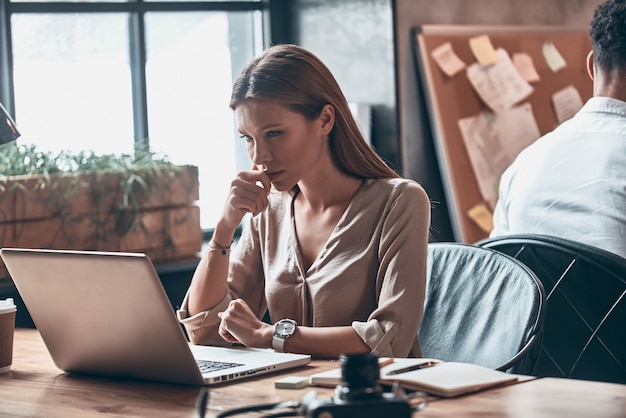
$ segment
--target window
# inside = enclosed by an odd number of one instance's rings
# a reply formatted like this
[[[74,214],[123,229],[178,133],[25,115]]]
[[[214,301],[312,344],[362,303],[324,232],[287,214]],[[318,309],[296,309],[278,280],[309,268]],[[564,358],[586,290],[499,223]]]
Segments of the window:
[[[149,146],[152,151],[166,154],[173,163],[197,165],[199,169],[201,222],[205,230],[213,227],[221,210],[230,182],[236,171],[250,166],[242,142],[237,140],[234,117],[228,106],[231,84],[245,63],[262,48],[262,3],[258,1],[186,1],[117,1],[65,2],[57,4],[52,0],[30,4],[25,0],[12,0],[0,7],[0,15],[7,14],[0,27],[9,42],[0,43],[0,64],[4,63],[0,72],[0,99],[12,112],[22,135],[17,142],[56,152],[63,149],[74,151],[92,150],[98,153],[133,153],[135,149]],[[8,21],[9,27],[1,26]]]

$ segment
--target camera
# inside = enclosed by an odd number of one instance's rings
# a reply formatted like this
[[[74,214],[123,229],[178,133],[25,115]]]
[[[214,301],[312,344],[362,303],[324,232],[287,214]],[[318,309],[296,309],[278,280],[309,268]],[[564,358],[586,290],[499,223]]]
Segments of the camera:
[[[378,381],[380,376],[378,357],[373,354],[349,354],[340,356],[342,382],[346,385],[337,385],[333,398],[321,399],[317,398],[315,392],[310,392],[305,395],[302,401],[304,416],[308,418],[378,418],[386,416],[397,418],[410,418],[412,409],[408,401],[392,393],[384,392]]]

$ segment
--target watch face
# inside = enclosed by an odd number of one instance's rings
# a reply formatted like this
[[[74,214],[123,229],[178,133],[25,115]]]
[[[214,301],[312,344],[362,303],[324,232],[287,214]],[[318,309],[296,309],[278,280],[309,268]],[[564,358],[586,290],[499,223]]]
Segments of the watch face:
[[[295,326],[294,322],[281,320],[277,323],[275,328],[275,332],[278,336],[282,336],[286,337],[291,335],[294,331],[295,330]]]

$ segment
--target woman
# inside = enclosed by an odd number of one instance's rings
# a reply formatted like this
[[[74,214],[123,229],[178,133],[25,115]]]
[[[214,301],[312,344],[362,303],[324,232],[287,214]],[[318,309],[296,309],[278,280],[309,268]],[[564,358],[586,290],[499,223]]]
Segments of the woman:
[[[335,79],[325,65],[313,54],[295,45],[277,45],[270,48],[249,63],[234,84],[230,106],[235,112],[239,131],[252,161],[252,169],[240,172],[232,182],[223,213],[216,226],[207,251],[200,261],[178,315],[193,343],[214,345],[226,342],[333,358],[345,353],[373,352],[379,356],[421,356],[417,335],[422,316],[426,276],[426,257],[431,205],[425,191],[415,182],[401,178],[384,163],[364,140]],[[230,246],[237,228],[243,220],[243,234],[231,254]],[[261,321],[267,310],[274,326]]]

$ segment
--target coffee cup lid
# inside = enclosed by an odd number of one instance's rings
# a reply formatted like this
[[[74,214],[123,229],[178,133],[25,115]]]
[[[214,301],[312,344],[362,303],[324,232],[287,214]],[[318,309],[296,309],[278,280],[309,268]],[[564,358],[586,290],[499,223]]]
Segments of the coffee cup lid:
[[[8,313],[16,311],[16,306],[14,302],[13,298],[8,298],[4,300],[0,300],[0,313]]]

